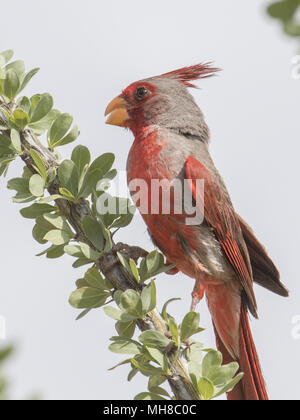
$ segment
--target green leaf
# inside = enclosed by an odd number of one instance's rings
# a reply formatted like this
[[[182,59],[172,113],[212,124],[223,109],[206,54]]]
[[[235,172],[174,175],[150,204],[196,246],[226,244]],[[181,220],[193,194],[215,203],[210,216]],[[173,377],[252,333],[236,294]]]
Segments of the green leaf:
[[[19,193],[14,197],[13,197],[12,201],[15,203],[27,203],[32,201],[36,199],[37,198],[30,193]]]
[[[202,373],[202,369],[201,364],[197,363],[199,362],[192,361],[188,363],[188,368],[189,374],[193,384],[197,390],[198,385],[197,385]]]
[[[67,113],[63,113],[56,118],[52,124],[49,131],[48,136],[49,147],[53,148],[55,144],[63,138],[71,127],[73,121],[73,117],[69,114]]]
[[[5,64],[9,62],[13,56],[14,54],[13,50],[11,49],[7,49],[9,50],[2,51],[0,54],[0,55],[4,60]]]
[[[0,158],[0,177],[3,173],[5,177],[6,176],[10,163],[15,160],[15,156],[11,157],[4,157]]]
[[[105,240],[106,241],[105,243],[104,252],[110,252],[112,248],[113,244],[112,245],[112,240],[110,231],[107,229],[104,230]]]
[[[284,26],[284,31],[287,35],[295,37],[299,37],[300,35],[300,24],[292,20],[290,21],[285,23]]]
[[[108,307],[103,308],[107,316],[117,321],[126,322],[124,323],[130,322],[136,319],[137,318],[133,316],[121,311],[118,309],[111,306],[106,306]],[[115,298],[116,292],[114,295],[114,299],[116,300]]]
[[[47,233],[43,239],[50,242],[54,245],[62,245],[68,243],[71,238],[74,236],[70,234],[70,233],[63,230],[57,230],[52,230]]]
[[[142,305],[143,310],[144,314],[146,314],[150,312],[155,308],[156,304],[156,287],[154,281],[152,280],[149,285],[143,288],[141,295]]]
[[[134,334],[136,325],[134,321],[122,322],[118,321],[115,326],[117,333],[118,331],[119,336],[123,337],[132,338],[132,337]]]
[[[141,344],[131,339],[124,337],[116,337],[112,339],[116,340],[109,347],[110,350],[115,353],[124,354],[138,354],[142,348]]]
[[[89,286],[97,288],[104,290],[109,290],[112,288],[111,287],[108,283],[101,275],[96,267],[91,267],[93,268],[88,269],[86,273],[85,274],[85,279],[87,282]]]
[[[164,305],[162,309],[161,314],[162,317],[167,323],[168,319],[167,308],[169,304],[170,303],[175,301],[176,300],[181,300],[181,298],[174,298],[167,300],[167,301]]]
[[[121,319],[122,313],[123,312],[116,308],[115,308],[112,306],[107,306],[103,308],[103,309],[106,315],[115,320],[120,321]]]
[[[90,166],[87,172],[82,185],[79,195],[81,197],[86,197],[90,195],[92,191],[96,189],[96,186],[99,180],[104,177],[104,176],[111,168],[114,162],[115,156],[111,153],[105,153],[94,160]]]
[[[51,143],[51,147],[55,148],[56,147],[66,145],[76,140],[80,133],[76,124],[74,126],[68,134],[64,137],[55,143]]]
[[[53,259],[61,257],[64,253],[64,246],[62,245],[58,246],[51,246],[47,252],[46,257],[47,255],[47,258]]]
[[[35,68],[31,70],[24,76],[24,77],[22,81],[21,86],[19,90],[19,92],[23,90],[27,85],[35,74],[39,71],[39,68]]]
[[[92,249],[88,244],[80,242],[80,246],[83,254],[84,254],[84,257],[92,261],[95,261],[99,259],[100,255],[100,253],[99,252]]]
[[[58,169],[58,176],[61,183],[63,187],[70,191],[73,196],[76,197],[77,195],[78,190],[79,174],[78,169],[74,162],[71,160],[64,160],[61,164]]]
[[[8,170],[9,164],[11,162],[7,161],[3,161],[5,162],[0,162],[0,175],[1,177],[4,173],[4,176],[6,176]]]
[[[128,314],[134,316],[138,318],[143,318],[144,315],[142,307],[142,301],[140,296],[135,290],[129,289],[122,293],[120,301],[120,308],[126,312]]]
[[[171,334],[176,346],[178,347],[179,345],[179,330],[174,318],[170,317],[169,316],[168,323],[169,330]]]
[[[20,60],[16,60],[16,61],[11,62],[5,66],[5,69],[6,73],[10,70],[14,70],[20,79],[23,75],[25,71],[25,68],[24,61]]]
[[[214,350],[210,350],[206,355],[203,360],[202,365],[202,375],[208,378],[210,378],[212,373],[216,372],[216,368],[220,367],[222,362],[222,354],[218,351]]]
[[[86,308],[88,309],[84,309],[76,318],[76,320],[78,320],[82,318],[90,312],[93,308]]]
[[[235,375],[239,368],[239,366],[237,362],[232,362],[230,363],[211,370],[209,372],[209,378],[214,384],[215,385],[221,385],[225,384],[232,379],[234,375]]]
[[[138,394],[134,397],[134,400],[166,400],[166,398],[164,398],[161,396],[157,394],[149,392],[142,392]]]
[[[20,81],[18,75],[15,70],[11,69],[9,69],[6,73],[6,78],[3,80],[2,85],[3,91],[6,97],[11,101],[14,99],[19,89],[20,85]]]
[[[32,113],[35,107],[40,100],[42,96],[42,94],[37,94],[33,95],[30,99],[31,107],[30,115],[32,115]]]
[[[29,115],[30,111],[31,104],[29,98],[25,96],[21,96],[23,97],[18,98],[17,102],[18,108],[23,110],[24,111]]]
[[[57,173],[56,168],[52,168],[51,167],[50,172],[48,175],[48,185],[51,185],[55,180]],[[64,198],[62,197],[56,197],[59,198]]]
[[[136,368],[139,369],[140,372],[146,376],[156,375],[156,376],[160,375],[164,373],[162,369],[160,368],[155,367],[148,362],[143,360],[138,356],[138,358],[133,358],[131,361],[132,365]]]
[[[138,269],[136,265],[136,264],[133,259],[130,258],[129,260],[129,264],[131,271],[135,278],[138,283],[140,282]]]
[[[0,156],[3,155],[8,155],[13,153],[11,146],[11,142],[10,138],[4,135],[0,134]]]
[[[39,216],[43,215],[44,213],[48,213],[55,210],[56,208],[53,206],[46,204],[39,204],[35,203],[30,206],[22,209],[21,208],[20,212],[23,217],[31,219],[35,219]]]
[[[1,347],[0,352],[0,362],[1,364],[5,361],[11,356],[14,351],[14,347],[10,345],[10,346]]]
[[[74,307],[80,309],[93,307],[94,308],[98,307],[103,306],[109,294],[98,289],[94,288],[86,287],[82,287],[84,288],[77,289],[73,292],[71,294],[69,299],[69,303]]]
[[[198,389],[204,400],[209,400],[213,397],[214,393],[214,386],[212,382],[208,379],[204,377],[202,377],[198,382]]]
[[[32,201],[36,199],[37,198],[30,193],[17,193],[15,197],[13,197],[13,202],[16,203],[27,203]]]
[[[46,213],[48,214],[44,214],[43,218],[49,223],[56,228],[60,230],[64,230],[65,231],[71,235],[73,235],[73,233],[65,217],[56,214],[52,214]]]
[[[29,190],[33,196],[38,197],[40,197],[44,195],[45,183],[44,179],[38,174],[33,174],[35,175],[32,175],[29,181]]]
[[[9,166],[10,162],[8,161],[4,161],[4,163],[2,162],[0,162],[0,178],[4,173],[4,177],[6,176]]]
[[[24,166],[23,171],[22,177],[26,179],[28,179],[28,183],[30,178],[32,175],[32,171],[26,166]]]
[[[86,236],[96,248],[100,251],[102,251],[104,246],[104,240],[103,231],[101,226],[97,221],[97,220],[90,216],[84,216],[82,220],[82,224],[83,230]]]
[[[299,1],[297,0],[287,0],[289,1],[284,0],[286,1],[282,1],[276,2],[271,4],[267,9],[268,12],[271,17],[279,19],[283,21],[286,21],[291,19],[296,11],[299,5]]]
[[[40,243],[43,244],[44,244],[47,242],[44,238],[47,233],[54,228],[53,227],[50,223],[48,223],[42,216],[38,216],[36,220],[36,224],[33,229],[32,233],[35,240]]]
[[[150,347],[146,347],[147,352],[150,354],[151,358],[161,366],[164,372],[166,372],[168,369],[168,363],[166,357],[159,349]]]
[[[170,398],[170,396],[168,392],[164,389],[158,386],[156,386],[151,388],[150,387],[149,392],[151,392],[153,394],[165,396]]]
[[[151,376],[148,381],[148,390],[150,391],[153,387],[157,387],[159,386],[167,380],[167,377],[165,376]]]
[[[98,198],[97,197],[96,207],[98,214],[100,214],[106,226],[113,228],[123,227],[129,224],[132,219],[135,207],[130,205],[130,200],[126,199],[128,198],[114,197],[106,192],[104,194],[105,185],[106,185],[104,177],[97,185],[97,190],[102,192]],[[132,213],[128,213],[132,210],[133,209]],[[98,187],[100,183],[101,188]]]
[[[242,378],[245,375],[242,373],[240,373],[234,377],[230,382],[223,387],[219,388],[217,388],[217,393],[215,393],[214,398],[219,396],[223,394],[224,393],[232,391],[232,390],[235,386]]]
[[[131,359],[126,359],[122,361],[116,365],[108,369],[110,371],[114,370],[116,368],[125,364],[127,364],[131,363]]]
[[[91,156],[89,150],[86,146],[78,145],[79,146],[75,147],[72,153],[71,160],[74,162],[78,169],[78,170],[80,177],[86,165],[89,165],[91,158]]]
[[[65,253],[73,257],[79,258],[83,258],[84,256],[81,249],[79,245],[65,245],[64,249]]]
[[[38,256],[42,256],[46,254],[48,254],[46,253],[52,249],[52,248],[56,248],[56,246],[52,245],[51,246],[41,252],[35,255],[37,256],[40,257]]]
[[[7,184],[7,188],[13,190],[15,190],[20,193],[29,193],[29,180],[24,178],[14,178],[10,180],[9,180]]]
[[[68,189],[64,188],[59,188],[59,190],[60,194],[64,197],[63,198],[73,202],[76,202],[76,198],[74,196]]]
[[[77,279],[75,282],[77,290],[78,289],[82,288],[83,287],[89,287],[88,284],[84,278],[79,278],[81,279]]]
[[[164,258],[162,254],[155,250],[156,251],[151,252],[147,257],[142,259],[139,270],[140,276],[143,282],[149,278],[159,274],[167,271],[174,267],[175,267],[175,265],[171,265],[167,266],[164,264]],[[148,257],[148,262],[147,260]]]
[[[14,116],[14,122],[21,131],[27,126],[30,121],[28,114],[23,110],[21,109],[16,109],[13,114]]]
[[[58,194],[53,194],[55,195],[52,195],[39,199],[38,203],[48,203],[56,200],[59,199],[63,198],[62,196]]]
[[[42,135],[45,131],[49,129],[53,121],[57,118],[60,113],[57,109],[53,109],[49,112],[48,112],[46,116],[37,121],[33,123],[29,122],[29,126],[33,131],[36,135]]]
[[[115,220],[114,221],[110,226],[110,228],[122,228],[128,226],[131,222],[134,216],[134,213],[130,213],[122,215],[117,219]],[[133,208],[132,206],[131,208]],[[135,207],[134,208],[135,210]]]
[[[197,363],[199,366],[202,362],[203,350],[203,346],[202,344],[197,342],[193,342],[186,350],[186,358],[188,362],[193,361]]]
[[[115,178],[117,174],[117,170],[116,169],[112,169],[106,173],[105,176],[106,179],[110,179],[111,180]]]
[[[139,336],[139,340],[145,345],[153,346],[159,348],[163,349],[169,345],[170,344],[170,340],[163,334],[157,331],[153,330],[148,330],[144,332]]]
[[[160,256],[157,250],[155,250],[153,251],[147,255],[146,260],[146,264],[148,272],[148,273],[152,273],[156,271],[158,268],[160,264]]]
[[[21,144],[20,135],[18,131],[14,129],[11,129],[11,141],[14,148],[18,153],[20,153],[22,152],[22,148]]]
[[[195,312],[189,312],[184,318],[181,325],[181,341],[183,342],[196,333],[200,331],[199,330],[200,314]]]
[[[44,180],[45,182],[47,179],[47,172],[46,167],[42,159],[38,153],[33,149],[31,149],[30,152],[30,154],[33,160],[40,175]]]
[[[79,259],[75,261],[72,265],[73,268],[78,268],[85,265],[91,264],[91,261],[89,259],[83,258],[79,258]]]
[[[138,373],[138,369],[134,368],[129,372],[127,379],[129,381],[131,381],[134,376]]]
[[[117,257],[118,255],[119,260],[126,270],[130,273],[131,273],[131,269],[129,264],[126,258],[119,252],[117,252]]]
[[[35,100],[30,102],[32,102],[32,106],[30,118],[30,122],[31,124],[41,120],[42,119],[50,112],[53,106],[53,100],[52,96],[48,93],[43,93],[45,94],[40,95],[37,102]]]
[[[120,290],[116,290],[113,295],[114,300],[118,306],[120,305],[121,297],[123,292]]]

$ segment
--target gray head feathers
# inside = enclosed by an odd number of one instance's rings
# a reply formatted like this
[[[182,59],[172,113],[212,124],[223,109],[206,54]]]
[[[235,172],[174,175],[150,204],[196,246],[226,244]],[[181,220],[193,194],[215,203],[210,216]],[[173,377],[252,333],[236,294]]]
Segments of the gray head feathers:
[[[157,89],[155,95],[145,102],[144,107],[144,119],[149,124],[155,124],[174,131],[179,134],[205,142],[209,142],[209,130],[205,122],[203,114],[185,85],[177,79],[158,76],[158,77],[146,79],[145,81],[154,85]]]

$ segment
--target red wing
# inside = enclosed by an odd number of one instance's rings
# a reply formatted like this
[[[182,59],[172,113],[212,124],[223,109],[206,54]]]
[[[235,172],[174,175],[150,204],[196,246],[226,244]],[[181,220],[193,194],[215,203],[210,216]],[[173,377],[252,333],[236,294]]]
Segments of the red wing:
[[[252,272],[248,252],[244,241],[239,222],[235,213],[230,199],[226,192],[221,189],[205,166],[193,157],[188,157],[186,164],[186,178],[191,180],[191,187],[193,197],[197,203],[201,204],[204,211],[204,217],[208,224],[212,227],[217,238],[221,245],[225,255],[237,274],[246,293],[248,306],[254,316],[257,316],[256,311],[256,303],[253,288]],[[204,179],[204,197],[197,188],[196,183],[192,181],[198,179]]]

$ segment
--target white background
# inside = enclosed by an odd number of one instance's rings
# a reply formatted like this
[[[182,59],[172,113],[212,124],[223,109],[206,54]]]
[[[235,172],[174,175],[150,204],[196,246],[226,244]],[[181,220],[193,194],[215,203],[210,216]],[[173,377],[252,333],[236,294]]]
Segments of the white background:
[[[299,257],[299,92],[300,82],[291,78],[291,58],[297,51],[295,42],[283,36],[279,27],[264,14],[265,2],[256,0],[245,2],[235,0],[185,1],[169,0],[100,2],[95,0],[53,0],[49,2],[34,0],[7,2],[1,1],[1,31],[0,50],[14,48],[17,58],[24,59],[28,69],[38,66],[42,69],[26,90],[26,94],[49,91],[55,97],[55,107],[73,115],[81,130],[80,143],[87,145],[95,156],[107,151],[116,153],[116,167],[123,170],[133,135],[124,130],[104,124],[103,112],[107,103],[132,81],[210,59],[225,70],[217,77],[200,83],[202,90],[192,92],[205,114],[212,133],[211,151],[217,166],[223,175],[237,210],[250,223],[280,269],[283,281],[292,293],[289,299],[282,298],[256,287],[260,319],[251,323],[271,399],[299,399],[300,341],[292,338],[292,318],[300,314]],[[127,366],[109,373],[108,369],[122,358],[108,351],[109,337],[114,334],[113,321],[106,317],[100,308],[79,321],[74,322],[78,312],[69,306],[67,299],[82,271],[72,269],[70,256],[55,261],[33,256],[42,249],[31,237],[32,221],[23,219],[18,212],[19,206],[11,202],[11,191],[6,190],[6,180],[1,179],[1,258],[0,315],[6,316],[7,342],[17,342],[18,350],[8,367],[11,380],[11,390],[13,398],[23,398],[37,390],[44,399],[130,399],[138,392],[147,390],[144,377],[136,377],[130,384],[126,382]],[[173,303],[172,313],[179,321],[188,308],[193,281],[180,274],[176,276],[162,276],[157,280],[159,305],[171,297],[182,297],[182,301]],[[120,240],[152,249],[145,226],[137,216],[132,225],[118,236]],[[198,338],[208,346],[214,346],[214,338],[206,305],[204,301],[199,306],[202,326],[208,329]],[[21,165],[16,164],[10,169],[9,177],[20,175]],[[69,157],[72,146],[61,149],[65,157]]]

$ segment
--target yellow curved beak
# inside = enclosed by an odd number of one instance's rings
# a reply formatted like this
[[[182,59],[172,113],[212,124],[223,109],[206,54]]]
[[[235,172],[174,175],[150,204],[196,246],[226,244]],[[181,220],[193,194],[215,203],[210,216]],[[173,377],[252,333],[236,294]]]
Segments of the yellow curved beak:
[[[119,97],[114,98],[108,105],[105,111],[105,116],[109,115],[106,121],[106,124],[114,125],[122,127],[127,127],[130,118],[127,112],[126,106],[126,102],[122,97],[118,96]]]

